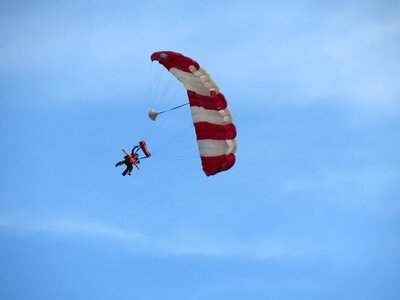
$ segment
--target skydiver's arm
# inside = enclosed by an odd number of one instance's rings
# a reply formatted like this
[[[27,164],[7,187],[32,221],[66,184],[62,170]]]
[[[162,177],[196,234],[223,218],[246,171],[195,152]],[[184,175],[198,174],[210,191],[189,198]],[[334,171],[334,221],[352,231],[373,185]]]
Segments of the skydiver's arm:
[[[136,145],[132,150],[131,153],[132,156],[138,152],[139,148],[140,147]]]
[[[115,165],[116,167],[120,166],[125,163],[124,159],[123,161],[121,161],[115,164],[117,165]]]

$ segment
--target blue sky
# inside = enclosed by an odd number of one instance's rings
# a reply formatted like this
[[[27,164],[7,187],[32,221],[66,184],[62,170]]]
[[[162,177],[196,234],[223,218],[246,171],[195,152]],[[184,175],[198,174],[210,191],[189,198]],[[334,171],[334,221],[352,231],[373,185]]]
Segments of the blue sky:
[[[322,1],[171,1],[1,1],[0,10],[0,285],[0,299],[230,299],[399,299],[400,270],[399,137],[400,125],[400,7],[396,1],[337,1],[330,4]],[[145,118],[149,108],[163,109],[186,101],[182,89],[165,70],[150,62],[150,53],[161,50],[177,51],[196,59],[212,76],[227,98],[238,130],[237,163],[230,171],[208,178],[201,170],[188,109],[182,108],[154,124]],[[155,157],[143,161],[140,171],[126,178],[113,166],[122,156],[121,148],[128,148],[144,137]]]

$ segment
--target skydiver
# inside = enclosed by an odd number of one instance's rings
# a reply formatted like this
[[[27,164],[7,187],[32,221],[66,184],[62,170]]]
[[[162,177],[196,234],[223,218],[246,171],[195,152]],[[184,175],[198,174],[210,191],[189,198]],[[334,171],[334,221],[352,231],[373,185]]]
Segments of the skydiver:
[[[120,166],[124,164],[126,165],[126,168],[122,174],[124,177],[127,173],[130,177],[133,169],[133,165],[131,161],[131,156],[130,158],[127,154],[125,157],[124,155],[124,160],[118,162],[115,166],[116,167]],[[134,160],[135,160],[137,164],[140,164],[139,156],[137,152],[138,152],[140,148],[137,144],[136,146],[134,146],[131,152],[131,155]]]

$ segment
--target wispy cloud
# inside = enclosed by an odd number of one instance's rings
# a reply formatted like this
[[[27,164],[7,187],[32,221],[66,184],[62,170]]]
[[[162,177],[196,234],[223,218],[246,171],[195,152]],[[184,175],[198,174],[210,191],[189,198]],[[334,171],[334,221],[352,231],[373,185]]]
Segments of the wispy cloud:
[[[295,259],[301,257],[314,256],[317,249],[305,241],[298,238],[293,239],[263,236],[253,237],[251,239],[245,238],[241,240],[232,240],[214,237],[211,235],[201,234],[194,232],[182,234],[177,234],[164,232],[162,236],[153,236],[146,234],[139,233],[129,229],[120,228],[93,221],[59,220],[33,220],[4,217],[0,217],[0,228],[13,232],[21,232],[25,234],[46,233],[50,237],[55,236],[73,240],[78,239],[84,239],[89,243],[94,240],[99,241],[105,241],[117,245],[134,253],[143,253],[159,255],[186,255],[203,256],[221,258],[238,258],[256,260],[266,260],[284,258],[291,258]]]
[[[116,242],[127,243],[147,243],[151,240],[149,238],[143,235],[132,231],[125,230],[115,227],[92,221],[84,221],[63,219],[51,220],[38,220],[26,218],[23,219],[19,218],[0,217],[0,227],[7,228],[11,230],[22,231],[27,233],[42,232],[50,234],[54,234],[59,236],[75,238],[93,238],[109,240]]]

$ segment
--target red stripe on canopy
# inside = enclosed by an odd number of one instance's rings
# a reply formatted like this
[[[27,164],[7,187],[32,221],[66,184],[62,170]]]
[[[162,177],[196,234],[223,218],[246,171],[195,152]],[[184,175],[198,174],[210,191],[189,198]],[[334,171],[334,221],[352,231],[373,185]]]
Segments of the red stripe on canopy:
[[[200,95],[193,91],[188,90],[187,93],[189,98],[190,106],[197,106],[202,107],[206,109],[217,110],[225,109],[227,106],[227,102],[223,94],[221,93],[218,94],[214,96],[206,96]]]
[[[193,65],[196,69],[197,71],[200,67],[199,64],[195,61],[194,60],[179,53],[174,52],[170,51],[158,51],[160,52],[156,52],[151,55],[151,60],[154,61],[156,60],[166,68],[168,69],[175,68],[185,72],[191,73],[189,69],[189,66]]]
[[[197,140],[211,139],[216,140],[227,140],[234,139],[236,136],[236,128],[234,124],[232,123],[225,125],[219,125],[213,124],[206,122],[198,122],[194,124],[196,132]]]
[[[227,155],[212,157],[201,157],[202,162],[203,170],[207,176],[214,175],[220,172],[225,171],[229,169],[235,164],[236,158],[234,154],[231,154]]]

